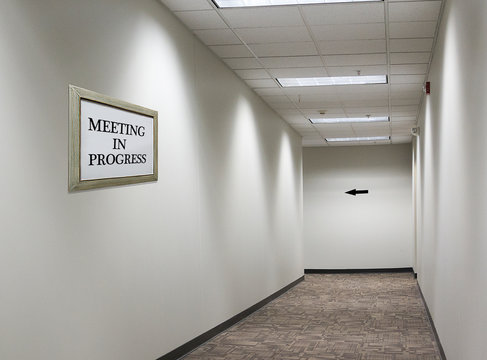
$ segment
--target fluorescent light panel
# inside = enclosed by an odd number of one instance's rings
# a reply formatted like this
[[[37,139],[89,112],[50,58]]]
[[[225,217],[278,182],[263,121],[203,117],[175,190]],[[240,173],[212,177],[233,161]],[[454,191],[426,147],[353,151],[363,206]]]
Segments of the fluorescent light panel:
[[[374,75],[370,76],[351,76],[329,77],[296,78],[276,78],[282,87],[314,86],[321,86],[344,85],[355,85],[378,84],[387,84],[387,75]]]
[[[390,136],[378,136],[374,137],[359,137],[339,138],[326,138],[324,139],[328,142],[349,142],[370,141],[385,141],[390,140]]]
[[[388,116],[384,116],[382,117],[371,117],[349,118],[323,118],[309,119],[310,122],[314,124],[328,124],[349,123],[362,123],[383,122],[387,122],[391,120]]]
[[[318,4],[341,3],[364,2],[373,2],[384,1],[382,0],[212,0],[220,8],[243,7],[273,6],[286,5]]]

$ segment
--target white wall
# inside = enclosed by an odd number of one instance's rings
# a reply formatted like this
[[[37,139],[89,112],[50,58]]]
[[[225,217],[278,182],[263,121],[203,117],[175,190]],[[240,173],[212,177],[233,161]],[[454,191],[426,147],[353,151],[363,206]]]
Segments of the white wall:
[[[420,262],[419,281],[433,318],[448,360],[474,360],[487,358],[487,346],[485,340],[487,332],[487,193],[485,189],[487,182],[487,144],[485,140],[487,132],[487,84],[487,43],[484,38],[487,31],[487,2],[478,0],[447,0],[429,78],[431,85],[431,95],[427,96],[423,106],[420,124],[422,133],[420,139],[416,144],[419,165],[418,200],[419,209],[418,256]]]
[[[316,148],[303,148],[304,210],[304,249],[305,269],[354,269],[411,267],[413,263],[412,194],[411,175],[411,144],[389,145]],[[353,196],[344,193],[353,189],[368,189],[370,194]]]
[[[165,7],[155,0],[4,0],[0,2],[0,38],[2,79],[0,83],[2,175],[0,179],[0,356],[1,360],[44,359],[155,359],[273,293],[302,275],[302,182],[300,137],[203,46]],[[73,193],[67,193],[68,155],[68,87],[70,83],[159,111],[159,182]]]

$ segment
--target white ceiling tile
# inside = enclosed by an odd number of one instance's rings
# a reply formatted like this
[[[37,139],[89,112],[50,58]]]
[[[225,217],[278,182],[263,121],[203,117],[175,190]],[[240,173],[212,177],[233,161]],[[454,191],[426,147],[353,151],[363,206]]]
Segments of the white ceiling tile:
[[[407,98],[391,99],[391,105],[394,106],[410,105],[414,105],[419,106],[421,98],[421,95],[419,94],[414,98]]]
[[[400,89],[394,88],[396,87],[391,87],[391,95],[390,93],[391,102],[395,103],[396,101],[400,101],[403,99],[416,99],[420,100],[423,94],[422,88],[411,91]],[[393,85],[396,86],[398,85]]]
[[[324,56],[325,62],[327,66],[340,66],[363,65],[387,65],[387,58],[385,53],[382,54],[374,54],[352,55],[332,55]]]
[[[250,69],[248,70],[235,70],[238,76],[242,78],[243,79],[269,79],[270,77],[266,70],[262,69]]]
[[[280,27],[258,28],[249,28],[235,29],[239,36],[248,44],[274,43],[287,42],[312,41],[307,28],[303,26],[304,27]]]
[[[437,22],[399,22],[395,23],[390,23],[389,28],[389,34],[390,38],[426,38],[430,37],[433,38],[435,34]]]
[[[339,101],[338,96],[337,96],[333,94],[324,96],[320,94],[306,94],[304,95],[290,95],[290,97],[293,101],[297,102],[322,103],[338,103]]]
[[[414,105],[410,106],[392,106],[392,112],[394,113],[398,113],[413,112],[415,115],[418,110],[418,106],[417,105]]]
[[[277,78],[284,77],[316,77],[327,76],[327,73],[324,67],[314,67],[310,68],[283,68],[269,69],[272,76]]]
[[[349,101],[353,102],[358,101],[362,102],[365,101],[369,101],[373,102],[384,99],[387,99],[388,94],[387,89],[386,91],[376,92],[370,92],[366,91],[362,92],[356,92],[352,94],[348,93],[340,94],[340,98],[345,106],[348,100]]]
[[[392,116],[399,116],[403,117],[408,116],[416,116],[417,112],[417,109],[413,111],[392,110]]]
[[[344,133],[351,132],[352,130],[352,125],[348,123],[344,123],[340,124],[316,124],[314,125],[317,130],[321,132],[325,132],[332,133],[330,132],[339,133]]]
[[[347,146],[355,143],[328,144],[322,139],[324,131],[329,136],[355,136],[392,135],[394,143],[411,142],[410,128],[415,126],[419,104],[423,96],[422,86],[428,67],[441,1],[394,0],[372,3],[304,5],[300,6],[223,9],[215,11],[209,0],[161,0],[206,44],[284,119],[303,137],[303,146]],[[273,77],[354,76],[358,70],[363,75],[389,75],[389,84],[356,86],[280,88]],[[345,124],[345,126],[311,125],[307,117],[320,117],[325,109],[327,117],[378,115],[391,115],[391,122],[383,124]],[[389,6],[390,74],[387,62],[384,15],[384,6]],[[370,145],[375,143],[365,142],[356,145]],[[232,27],[233,31],[228,28],[225,21]]]
[[[255,44],[249,45],[249,46],[255,54],[259,57],[282,56],[292,56],[313,55],[317,55],[317,51],[315,46],[313,42],[286,42],[284,43]]]
[[[393,3],[389,4],[389,21],[392,22],[417,21],[436,21],[438,18],[441,6],[441,1],[416,1],[414,2],[401,2]]]
[[[272,79],[260,79],[256,80],[245,80],[248,85],[252,88],[265,88],[278,87],[277,83]]]
[[[422,90],[423,84],[391,84],[391,93],[396,93],[394,92],[403,93],[412,93],[414,92],[419,93],[417,92],[422,93]]]
[[[293,103],[289,101],[288,102],[278,103],[273,103],[271,107],[275,110],[278,111],[282,109],[295,109],[295,107]]]
[[[305,67],[318,67],[323,65],[320,56],[287,56],[285,57],[264,57],[260,58],[261,62],[268,68],[282,68]]]
[[[354,130],[364,131],[365,130],[369,130],[374,131],[378,129],[385,129],[389,131],[390,129],[390,122],[378,122],[376,123],[355,123],[351,124]]]
[[[230,58],[222,59],[230,68],[235,70],[240,69],[257,69],[262,68],[262,67],[258,61],[258,60],[252,57],[252,58],[248,57],[250,58]]]
[[[353,96],[364,93],[366,94],[371,93],[379,93],[384,95],[388,93],[388,84],[374,84],[372,85],[349,85],[339,86],[333,87],[338,95],[339,94],[350,96]]]
[[[305,18],[310,25],[332,24],[348,24],[379,23],[384,22],[384,5],[381,1],[376,3],[337,4],[317,5],[303,6],[302,9]]]
[[[358,99],[355,97],[348,99],[342,99],[341,103],[344,107],[349,108],[357,108],[369,106],[374,107],[387,107],[389,103],[388,99],[385,97],[381,96],[381,98],[375,99],[365,99],[367,100]]]
[[[416,116],[403,117],[399,116],[391,116],[391,121],[392,123],[397,122],[405,121],[416,122]]]
[[[388,75],[387,65],[378,65],[372,66],[368,66],[358,66],[336,67],[327,67],[327,69],[329,76],[352,76],[356,75],[359,70],[361,75]]]
[[[311,29],[315,39],[319,41],[332,40],[362,40],[385,39],[385,27],[384,23],[372,23],[370,24],[337,24],[313,26]]]
[[[346,54],[357,54],[378,53],[382,53],[386,51],[386,40],[344,40],[342,41],[327,41],[319,42],[319,49],[321,53],[325,55]]]
[[[364,117],[368,115],[373,116],[383,116],[388,115],[389,111],[389,110],[388,106],[376,107],[367,106],[365,107],[349,107],[345,108],[345,112],[350,116],[357,117]]]
[[[345,117],[345,113],[343,109],[344,108],[327,108],[327,116],[332,117],[332,116],[341,117]],[[301,111],[304,115],[305,117],[310,118],[315,118],[320,116],[321,115],[317,109],[301,109]]]
[[[298,7],[294,6],[277,6],[275,7],[262,7],[244,8],[222,9],[220,11],[222,15],[227,21],[232,28],[242,28],[249,27],[253,28],[260,27],[265,27],[300,26],[304,26],[304,23],[300,14]]]
[[[316,115],[316,117],[321,117],[323,116],[320,112],[327,109],[332,108],[338,108],[342,106],[342,104],[338,101],[307,101],[301,102],[295,102],[295,104],[298,108],[302,110],[307,109],[307,110],[311,109],[315,109]]]
[[[255,89],[255,92],[260,95],[270,95],[268,96],[277,95],[283,95],[284,93],[282,88],[278,87],[275,87],[271,88],[259,88]]]
[[[247,57],[251,57],[253,56],[251,52],[243,45],[217,45],[213,46],[209,46],[210,49],[214,51],[217,55],[223,58],[229,58],[236,57],[234,58]]]
[[[410,130],[411,128],[416,126],[416,121],[414,120],[411,120],[407,121],[397,121],[391,122],[391,126],[393,130],[402,129],[402,130],[407,129],[405,130]]]
[[[344,112],[342,107],[340,103],[329,103],[329,106],[327,106],[323,103],[318,103],[306,102],[306,104],[315,104],[319,106],[314,107],[310,107],[298,106],[297,108],[307,119],[312,118],[320,118],[324,116],[333,117],[339,116],[343,116]],[[323,114],[324,111],[326,111],[326,115]],[[302,104],[296,104],[299,105],[304,105]]]
[[[297,109],[291,109],[287,110],[279,110],[278,113],[284,115],[298,115],[303,116],[303,114]]]
[[[425,80],[425,75],[391,75],[390,78],[390,83],[393,84],[423,84]]]
[[[430,52],[426,52],[408,53],[404,52],[406,53],[393,53],[389,56],[391,56],[391,64],[428,64],[430,59],[431,54]]]
[[[212,8],[210,4],[209,4],[207,0],[159,0],[164,4],[172,11],[177,11],[200,10],[211,10]]]
[[[398,75],[407,74],[411,75],[418,74],[416,75],[426,74],[428,68],[428,64],[407,64],[405,65],[391,65],[391,75]]]
[[[428,38],[426,39],[390,39],[390,52],[415,52],[432,51],[433,39]]]
[[[178,16],[189,28],[193,30],[208,29],[217,29],[228,28],[224,21],[220,17],[215,10],[203,10],[201,11],[191,11],[175,12],[176,16]]]
[[[212,29],[208,30],[195,30],[194,33],[207,45],[224,45],[237,44],[241,44],[241,42],[238,38],[233,32],[232,30],[228,29]]]
[[[321,127],[317,127],[317,129],[322,137],[355,137],[356,135],[352,128],[349,125],[349,129],[340,131],[341,130],[331,130]]]

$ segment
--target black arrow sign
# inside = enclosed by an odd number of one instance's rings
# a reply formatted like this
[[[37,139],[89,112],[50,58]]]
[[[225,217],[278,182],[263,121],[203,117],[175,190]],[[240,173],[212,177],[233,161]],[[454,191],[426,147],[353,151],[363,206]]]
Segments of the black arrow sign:
[[[352,189],[354,190],[347,191],[346,194],[349,194],[355,196],[358,194],[368,194],[369,191],[367,190],[360,190]]]

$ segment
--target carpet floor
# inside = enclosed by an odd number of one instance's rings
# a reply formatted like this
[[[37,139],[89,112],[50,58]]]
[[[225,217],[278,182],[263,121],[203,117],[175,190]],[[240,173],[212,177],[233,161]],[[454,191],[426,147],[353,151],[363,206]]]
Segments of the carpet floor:
[[[435,338],[432,330],[413,275],[409,273],[381,273],[377,274],[310,274],[305,276],[305,280],[275,300],[232,327],[213,338],[183,358],[186,360],[249,360],[268,359],[291,360],[326,360],[330,359],[357,360],[441,360]]]

